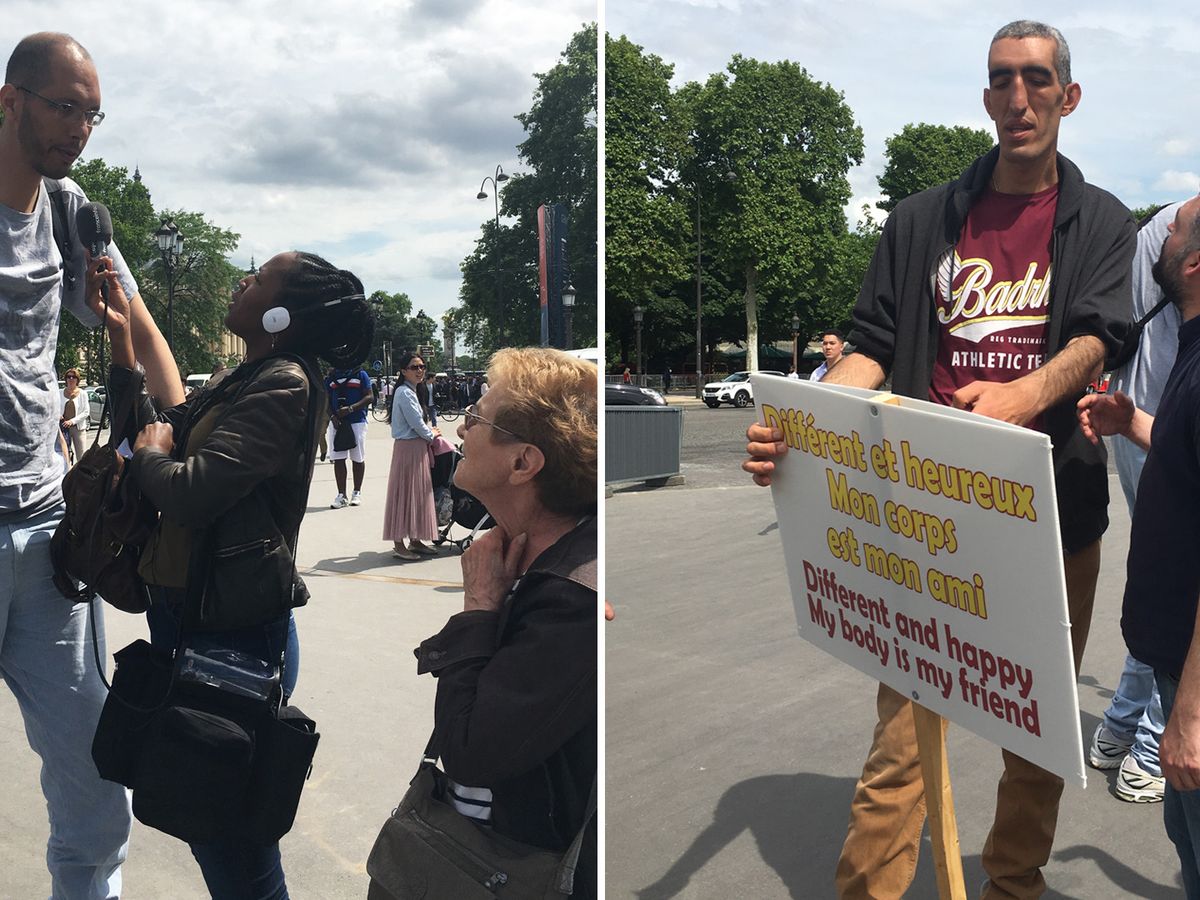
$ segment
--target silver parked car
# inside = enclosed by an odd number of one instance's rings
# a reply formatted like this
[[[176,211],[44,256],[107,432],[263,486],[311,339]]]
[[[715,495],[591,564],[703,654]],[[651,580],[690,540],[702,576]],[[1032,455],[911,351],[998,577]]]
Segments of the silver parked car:
[[[103,423],[101,419],[104,409],[106,391],[105,386],[101,385],[91,388],[85,388],[89,403],[89,413],[90,419],[89,428],[103,428],[108,426],[108,418],[105,413]]]

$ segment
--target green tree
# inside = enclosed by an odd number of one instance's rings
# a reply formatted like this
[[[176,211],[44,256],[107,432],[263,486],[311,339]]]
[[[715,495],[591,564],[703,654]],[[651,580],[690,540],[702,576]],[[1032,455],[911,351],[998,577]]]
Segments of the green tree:
[[[1140,222],[1145,218],[1157,212],[1168,205],[1176,201],[1171,201],[1163,204],[1153,203],[1143,207],[1139,207],[1131,209],[1131,214],[1136,221]]]
[[[507,344],[538,344],[540,339],[540,305],[537,277],[538,242],[537,209],[541,204],[562,203],[567,207],[569,221],[568,274],[577,291],[573,328],[577,336],[596,332],[597,199],[597,29],[592,23],[573,35],[558,64],[539,76],[530,110],[517,116],[528,136],[517,148],[519,157],[532,171],[509,179],[501,193],[501,213],[517,222],[496,229],[494,221],[485,223],[475,249],[462,263],[463,280],[454,319],[459,338],[483,356],[498,347],[501,317],[496,283],[498,274],[504,298],[504,333]]]
[[[804,69],[792,62],[765,63],[735,54],[726,72],[711,76],[702,89],[694,90],[695,155],[685,176],[700,187],[716,229],[708,229],[704,242],[712,244],[720,264],[741,277],[748,368],[758,368],[760,294],[769,333],[789,333],[793,311],[806,319],[829,290],[838,252],[848,230],[843,209],[850,196],[848,168],[862,161],[862,133],[840,91],[812,79]]]
[[[136,280],[141,297],[165,336],[169,330],[167,276],[153,235],[163,220],[172,219],[185,235],[184,251],[175,266],[173,317],[174,354],[182,373],[211,371],[220,357],[219,348],[232,288],[241,273],[228,262],[228,256],[236,247],[240,235],[208,222],[201,213],[179,210],[155,211],[148,188],[139,177],[131,177],[125,167],[107,165],[103,159],[97,158],[76,164],[71,173],[91,200],[107,205],[113,221],[114,239]],[[85,349],[90,368],[88,380],[97,381],[104,375],[98,370],[100,329],[87,330],[70,316],[64,316],[60,330],[57,364],[61,367],[79,362]]]
[[[638,304],[646,310],[646,345],[665,348],[688,342],[694,309],[687,300],[692,258],[688,248],[694,193],[678,184],[678,170],[687,151],[687,120],[669,84],[674,67],[623,37],[614,40],[606,35],[605,176],[606,323],[607,343],[623,355],[633,336],[632,311]]]
[[[884,171],[877,179],[885,198],[876,204],[879,208],[889,212],[908,196],[942,183],[955,179],[978,157],[989,151],[996,141],[988,131],[960,126],[946,126],[923,123],[909,123],[897,134],[887,139],[885,154],[887,160]]]
[[[880,236],[882,226],[872,217],[869,206],[863,204],[862,215],[855,227],[843,236],[830,272],[829,289],[820,302],[813,307],[813,315],[802,324],[802,338],[808,335],[816,336],[817,329],[834,327],[847,332],[851,324],[853,307]]]
[[[211,371],[220,357],[220,341],[225,329],[224,320],[230,304],[230,292],[243,273],[228,261],[228,255],[236,249],[240,235],[210,223],[201,213],[182,210],[163,210],[157,219],[173,221],[185,235],[184,250],[173,266],[174,301],[171,305],[163,259],[155,244],[153,257],[138,278],[143,299],[162,332],[173,339],[173,353],[182,374]]]
[[[385,343],[390,345],[391,367],[393,371],[386,374],[395,374],[396,361],[402,352],[426,345],[432,346],[434,351],[426,361],[431,370],[441,364],[441,349],[433,339],[437,323],[422,310],[412,315],[412,301],[405,292],[390,294],[378,289],[368,298],[375,312],[376,318],[375,338],[370,353],[370,360],[364,361],[369,365],[376,360],[385,361],[387,354],[383,353]]]

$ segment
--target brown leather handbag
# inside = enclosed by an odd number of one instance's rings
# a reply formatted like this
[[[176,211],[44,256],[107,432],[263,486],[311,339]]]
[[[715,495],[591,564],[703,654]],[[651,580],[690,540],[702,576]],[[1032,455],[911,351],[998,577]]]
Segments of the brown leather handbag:
[[[126,435],[143,386],[143,375],[136,372],[121,400],[121,408],[112,410],[112,426],[108,443],[100,444],[99,430],[91,446],[64,477],[63,488],[66,510],[49,544],[56,588],[69,600],[80,603],[88,602],[97,595],[117,608],[130,613],[144,612],[149,604],[146,588],[137,571],[141,552],[157,521],[157,512],[125,474],[125,461],[115,450]]]

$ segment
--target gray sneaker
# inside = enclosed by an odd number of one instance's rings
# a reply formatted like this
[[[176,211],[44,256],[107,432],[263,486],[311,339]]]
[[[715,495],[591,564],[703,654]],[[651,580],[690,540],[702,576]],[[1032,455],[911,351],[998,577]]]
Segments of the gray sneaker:
[[[1121,762],[1116,781],[1116,794],[1123,801],[1138,803],[1149,803],[1162,802],[1164,795],[1164,778],[1147,772],[1137,761],[1131,752]]]
[[[339,509],[344,508],[350,504],[345,494],[339,493],[330,505],[330,508],[335,509]]]
[[[357,490],[352,492],[349,501],[349,506],[359,506],[361,503],[361,492]]]
[[[1119,767],[1129,751],[1131,743],[1121,740],[1108,730],[1103,723],[1098,725],[1094,734],[1088,754],[1088,762],[1092,767],[1103,770],[1113,769]]]

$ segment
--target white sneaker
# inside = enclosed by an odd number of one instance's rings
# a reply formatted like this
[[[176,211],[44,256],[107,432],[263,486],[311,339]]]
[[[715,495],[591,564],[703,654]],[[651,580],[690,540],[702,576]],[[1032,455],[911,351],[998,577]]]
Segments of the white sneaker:
[[[330,508],[335,509],[340,509],[349,505],[349,502],[344,494],[339,493],[330,505]]]
[[[1088,763],[1095,768],[1105,770],[1119,767],[1129,751],[1131,743],[1120,739],[1105,727],[1102,721],[1094,733],[1088,755]]]
[[[352,492],[349,501],[349,506],[359,506],[361,503],[361,492],[357,490]]]
[[[1164,778],[1147,772],[1137,761],[1131,752],[1125,756],[1120,765],[1115,788],[1118,797],[1128,802],[1143,803],[1162,802],[1164,795]]]

